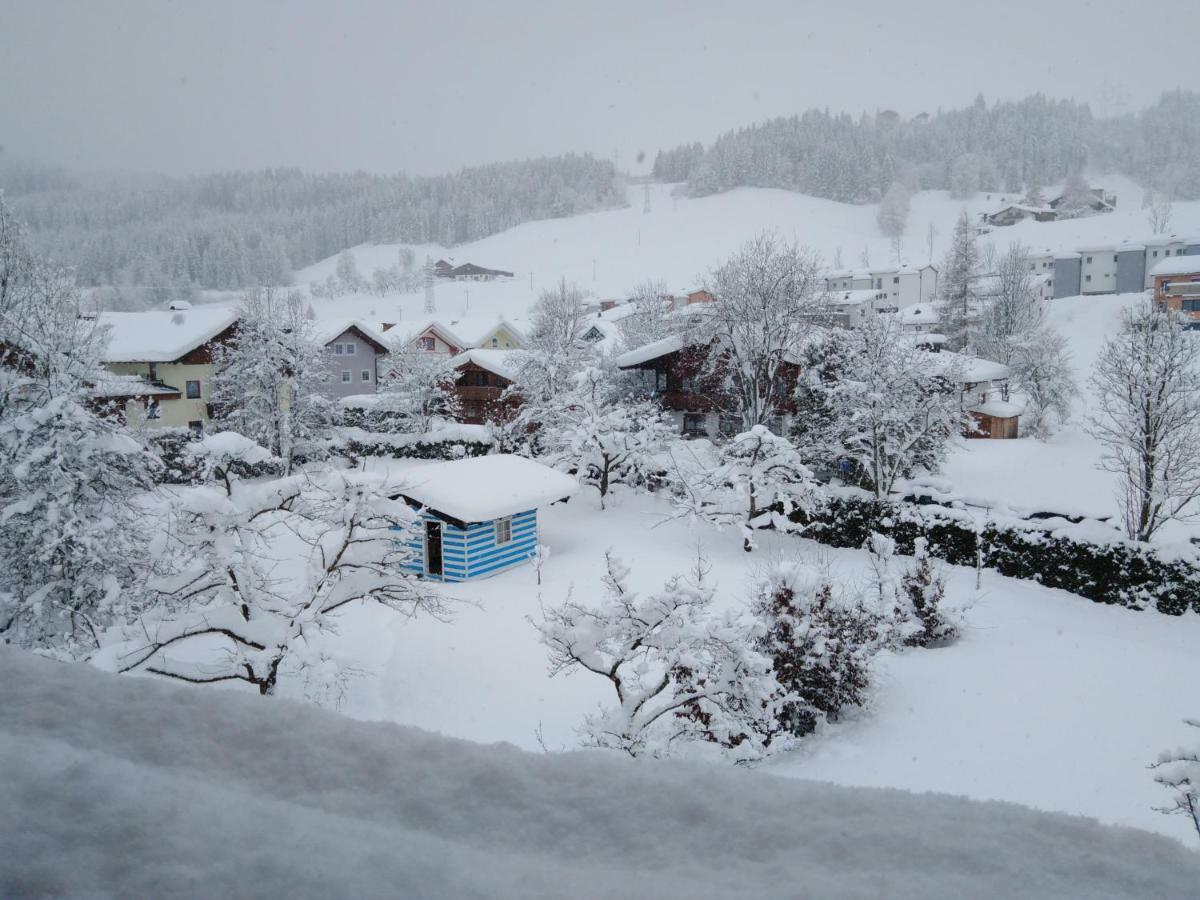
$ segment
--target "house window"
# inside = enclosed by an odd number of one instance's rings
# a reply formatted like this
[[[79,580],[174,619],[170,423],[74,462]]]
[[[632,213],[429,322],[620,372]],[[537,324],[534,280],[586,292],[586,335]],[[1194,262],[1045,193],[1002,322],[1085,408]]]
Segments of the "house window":
[[[341,375],[341,383],[348,384],[352,382],[352,372],[349,370],[342,370]]]
[[[724,437],[731,437],[737,435],[741,429],[741,421],[740,417],[729,414],[721,414],[719,418],[718,427],[719,434]]]
[[[1158,255],[1158,251],[1156,250],[1152,252],[1152,256],[1156,259]]]
[[[899,284],[900,279],[896,275],[893,279],[893,284]]]
[[[697,380],[694,376],[690,376],[681,378],[681,390],[686,393],[696,393],[698,389]]]
[[[1113,259],[1114,263],[1118,262],[1118,255],[1114,254]]]
[[[1192,312],[1200,312],[1200,299],[1185,298],[1181,300],[1181,307],[1183,311]]]
[[[499,343],[498,338],[494,337],[491,340],[491,348],[499,348]]]
[[[495,541],[497,546],[501,546],[512,542],[512,522],[511,517],[503,517],[495,521]]]
[[[188,427],[194,435],[198,436],[203,433],[203,422],[200,420],[192,420],[188,422]]]
[[[201,399],[201,382],[198,380],[187,380],[185,387],[187,399]]]
[[[1091,282],[1092,278],[1093,277],[1089,274],[1090,275],[1085,276],[1085,281],[1087,282]]]
[[[703,414],[689,413],[685,413],[683,419],[683,434],[691,436],[702,435],[706,434],[706,416]]]
[[[470,419],[479,418],[479,407],[477,403],[473,401],[469,401],[464,404],[464,418]]]
[[[669,382],[668,377],[668,372],[664,370],[656,370],[655,375],[655,389],[660,392],[667,391]]]
[[[334,355],[344,355],[344,345],[339,342],[333,344],[333,351]]]
[[[371,380],[371,371],[368,369],[362,369],[361,372],[361,381],[368,384]]]
[[[1093,257],[1089,256],[1086,258],[1086,262],[1090,264],[1091,262],[1092,264],[1092,258]]]
[[[355,342],[345,342],[345,355],[354,355],[356,352],[356,346]]]
[[[783,429],[784,421],[782,416],[771,416],[767,423],[767,427],[771,433],[779,436],[783,436]]]
[[[419,339],[420,343],[420,349],[424,351],[435,351],[435,338],[431,336],[424,336]]]

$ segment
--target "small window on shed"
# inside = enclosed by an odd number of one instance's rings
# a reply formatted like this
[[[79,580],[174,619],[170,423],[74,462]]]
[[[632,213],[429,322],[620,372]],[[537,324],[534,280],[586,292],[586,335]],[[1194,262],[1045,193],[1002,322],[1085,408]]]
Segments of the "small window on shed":
[[[511,517],[503,517],[495,521],[495,537],[497,546],[503,545],[511,542],[512,538],[512,522]]]

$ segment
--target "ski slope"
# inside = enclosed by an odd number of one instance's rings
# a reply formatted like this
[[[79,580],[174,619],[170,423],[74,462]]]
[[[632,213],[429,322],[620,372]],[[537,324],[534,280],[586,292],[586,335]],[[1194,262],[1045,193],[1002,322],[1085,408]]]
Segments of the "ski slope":
[[[1200,881],[1200,856],[1160,836],[1005,804],[784,780],[761,773],[580,753],[546,756],[459,741],[396,725],[361,723],[299,704],[108,675],[0,647],[0,677],[5,685],[5,714],[0,721],[0,893],[5,896],[312,897],[338,896],[584,898],[824,897],[837,898],[1063,897],[1188,897]]]

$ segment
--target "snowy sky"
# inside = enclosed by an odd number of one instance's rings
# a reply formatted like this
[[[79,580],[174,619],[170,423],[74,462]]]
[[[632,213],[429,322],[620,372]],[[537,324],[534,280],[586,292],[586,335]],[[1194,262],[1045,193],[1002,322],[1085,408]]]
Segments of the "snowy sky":
[[[949,0],[752,0],[559,2],[528,0],[438,2],[403,0],[206,0],[199,2],[152,0],[0,0],[0,141],[9,151],[81,167],[193,172],[280,165],[326,170],[441,172],[467,164],[573,150],[588,151],[632,166],[637,154],[688,140],[708,141],[726,129],[817,105],[854,112],[893,108],[905,115],[966,104],[980,91],[990,100],[1037,92],[1086,100],[1101,114],[1145,105],[1164,88],[1197,87],[1193,69],[1156,63],[1156,35],[1193,33],[1200,24],[1200,4],[1192,0],[1078,0],[1074,2]]]

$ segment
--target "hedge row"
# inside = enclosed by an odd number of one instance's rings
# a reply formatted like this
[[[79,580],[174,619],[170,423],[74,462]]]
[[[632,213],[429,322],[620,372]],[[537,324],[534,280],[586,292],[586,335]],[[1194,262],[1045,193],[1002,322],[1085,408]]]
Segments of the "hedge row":
[[[186,451],[187,445],[197,440],[196,435],[190,428],[157,428],[144,433],[150,448],[164,464],[158,475],[159,482],[165,484],[194,485],[203,483],[205,462]],[[265,476],[278,476],[282,474],[282,464],[278,459],[258,464],[251,464],[234,461],[229,468],[240,478],[251,478]]]
[[[486,455],[494,449],[490,442],[447,439],[443,440],[420,440],[402,443],[389,440],[387,435],[371,435],[364,437],[347,438],[338,453],[351,458],[374,457],[387,457],[399,459],[449,460]]]
[[[981,530],[968,515],[956,516],[953,511],[851,496],[830,497],[812,514],[793,513],[793,519],[807,526],[805,536],[834,547],[862,548],[874,531],[894,538],[899,552],[912,555],[917,538],[925,538],[929,553],[951,564],[969,566],[981,564],[1006,576],[1038,582],[1048,587],[1064,589],[1097,602],[1141,609],[1152,607],[1165,614],[1180,615],[1190,609],[1200,614],[1200,568],[1193,553],[1185,551],[1175,558],[1155,547],[1119,539],[1092,541],[1065,532],[1029,524],[988,523]]]

